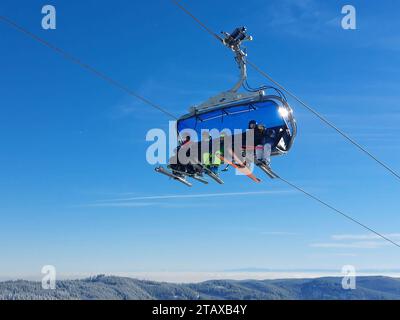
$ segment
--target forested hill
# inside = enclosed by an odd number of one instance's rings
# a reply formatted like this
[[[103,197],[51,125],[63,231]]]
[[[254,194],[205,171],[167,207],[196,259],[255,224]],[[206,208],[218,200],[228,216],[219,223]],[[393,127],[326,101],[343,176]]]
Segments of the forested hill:
[[[130,278],[99,275],[91,278],[80,280],[68,280],[58,281],[56,290],[45,290],[41,288],[41,283],[21,280],[0,282],[0,299],[129,299],[259,299],[263,300],[272,299],[394,299],[400,299],[400,279],[385,277],[358,277],[355,290],[342,290],[341,278],[292,279],[278,280],[246,280],[242,281],[226,280],[215,280],[191,284],[177,284],[139,280]]]

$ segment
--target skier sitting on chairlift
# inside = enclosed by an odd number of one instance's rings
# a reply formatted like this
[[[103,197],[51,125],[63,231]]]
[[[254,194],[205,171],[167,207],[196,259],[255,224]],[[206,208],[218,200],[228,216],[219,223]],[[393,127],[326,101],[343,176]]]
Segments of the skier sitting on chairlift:
[[[201,174],[201,169],[197,164],[193,164],[189,158],[189,162],[186,164],[181,163],[179,159],[179,153],[180,151],[183,147],[188,150],[186,152],[186,157],[190,157],[190,149],[191,139],[189,135],[187,135],[183,141],[180,141],[180,143],[176,149],[176,154],[171,158],[169,167],[173,170],[173,173],[180,175],[184,173],[191,174],[189,175]]]
[[[275,130],[270,128],[266,129],[264,125],[260,124],[255,134],[256,138],[255,137],[256,143],[256,159],[260,162],[268,167],[270,167],[271,160],[271,156],[272,148],[276,134]]]
[[[214,140],[214,142],[209,134],[209,133],[204,132],[202,138],[202,144],[207,148],[206,152],[203,152],[202,157],[202,162],[204,166],[217,176],[218,174],[219,168],[222,163],[220,156],[224,156],[224,141],[225,135],[223,132],[220,137],[219,146],[217,145],[218,141]]]
[[[271,129],[266,129],[263,124],[258,124],[255,120],[251,120],[248,125],[249,130],[254,130],[254,141],[256,162],[269,166],[270,166],[272,146],[274,142],[275,134],[276,136],[275,130]],[[250,146],[249,142],[246,141],[246,147]]]

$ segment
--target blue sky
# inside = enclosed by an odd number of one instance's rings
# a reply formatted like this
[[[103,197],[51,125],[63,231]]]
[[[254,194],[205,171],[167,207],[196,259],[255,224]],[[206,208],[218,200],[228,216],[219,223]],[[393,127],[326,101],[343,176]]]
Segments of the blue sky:
[[[38,274],[45,263],[55,265],[59,273],[104,273],[142,271],[208,271],[249,268],[294,269],[339,269],[350,264],[359,269],[376,268],[399,268],[399,249],[370,235],[364,230],[284,185],[267,179],[258,185],[231,172],[225,175],[225,185],[198,185],[190,189],[154,173],[154,168],[146,162],[146,132],[153,128],[169,128],[167,117],[66,60],[1,22],[0,81],[0,275],[6,276]],[[396,170],[400,172],[400,114],[398,85],[400,80],[400,22],[397,18],[400,6],[396,1],[350,1],[357,9],[357,30],[344,30],[340,27],[341,9],[348,2],[313,0],[289,1],[202,1],[186,0],[186,6],[217,32],[245,24],[255,40],[247,45],[250,59],[297,94]],[[168,1],[36,1],[6,1],[0,3],[0,13],[78,57],[177,115],[185,113],[188,107],[230,87],[236,79],[237,70],[231,54]],[[290,155],[273,159],[273,166],[278,173],[379,231],[400,242],[399,182],[292,100],[299,127],[298,137]],[[57,8],[57,29],[45,31],[41,27],[41,7],[50,3]],[[254,85],[266,83],[259,75],[249,69],[249,82]]]

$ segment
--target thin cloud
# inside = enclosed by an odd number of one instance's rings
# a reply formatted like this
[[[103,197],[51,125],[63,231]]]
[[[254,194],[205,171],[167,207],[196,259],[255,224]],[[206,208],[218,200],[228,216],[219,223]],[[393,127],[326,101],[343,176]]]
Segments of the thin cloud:
[[[311,242],[310,247],[318,248],[322,248],[355,249],[376,249],[384,247],[390,245],[390,244],[379,236],[371,233],[372,234],[340,234],[332,235],[331,238],[334,242],[312,243]],[[387,234],[384,234],[384,236],[394,241],[400,239],[400,233],[391,233]]]
[[[333,235],[330,237],[334,240],[340,241],[347,240],[381,240],[381,237],[375,234],[339,234],[337,235]],[[385,234],[384,236],[388,238],[395,239],[400,239],[400,233],[392,233],[390,234]]]
[[[185,195],[163,195],[147,196],[135,197],[112,199],[98,200],[95,202],[100,203],[115,202],[132,201],[155,200],[178,199],[188,199],[199,198],[222,197],[241,196],[256,195],[260,195],[271,194],[275,195],[291,193],[293,191],[285,190],[270,190],[266,191],[262,191],[242,192],[218,193],[193,194]]]
[[[160,205],[160,203],[154,202],[120,202],[118,203],[96,203],[85,205],[83,206],[88,207],[146,207]]]
[[[201,207],[205,206],[209,207],[209,204],[205,203],[178,204],[161,202],[142,203],[144,202],[109,202],[105,203],[96,203],[85,205],[85,207],[117,207],[121,208],[142,207],[147,207],[152,206],[150,207],[172,208],[180,208],[197,207]]]
[[[340,242],[320,243],[314,243],[310,244],[311,247],[320,248],[338,248],[342,249],[346,248],[357,249],[375,249],[390,245],[389,244],[389,243],[381,241],[360,241],[358,242],[344,243]]]

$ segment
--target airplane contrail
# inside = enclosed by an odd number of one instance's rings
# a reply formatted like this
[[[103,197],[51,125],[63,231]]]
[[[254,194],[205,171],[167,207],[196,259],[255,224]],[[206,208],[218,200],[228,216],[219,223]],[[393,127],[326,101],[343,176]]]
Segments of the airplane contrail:
[[[257,195],[268,194],[275,194],[288,193],[293,192],[288,190],[281,190],[275,191],[267,190],[269,191],[264,191],[242,192],[220,193],[193,194],[187,195],[167,195],[145,196],[138,197],[122,198],[117,199],[99,200],[95,202],[106,202],[127,201],[153,200],[177,199],[190,198],[218,197],[235,196]]]

